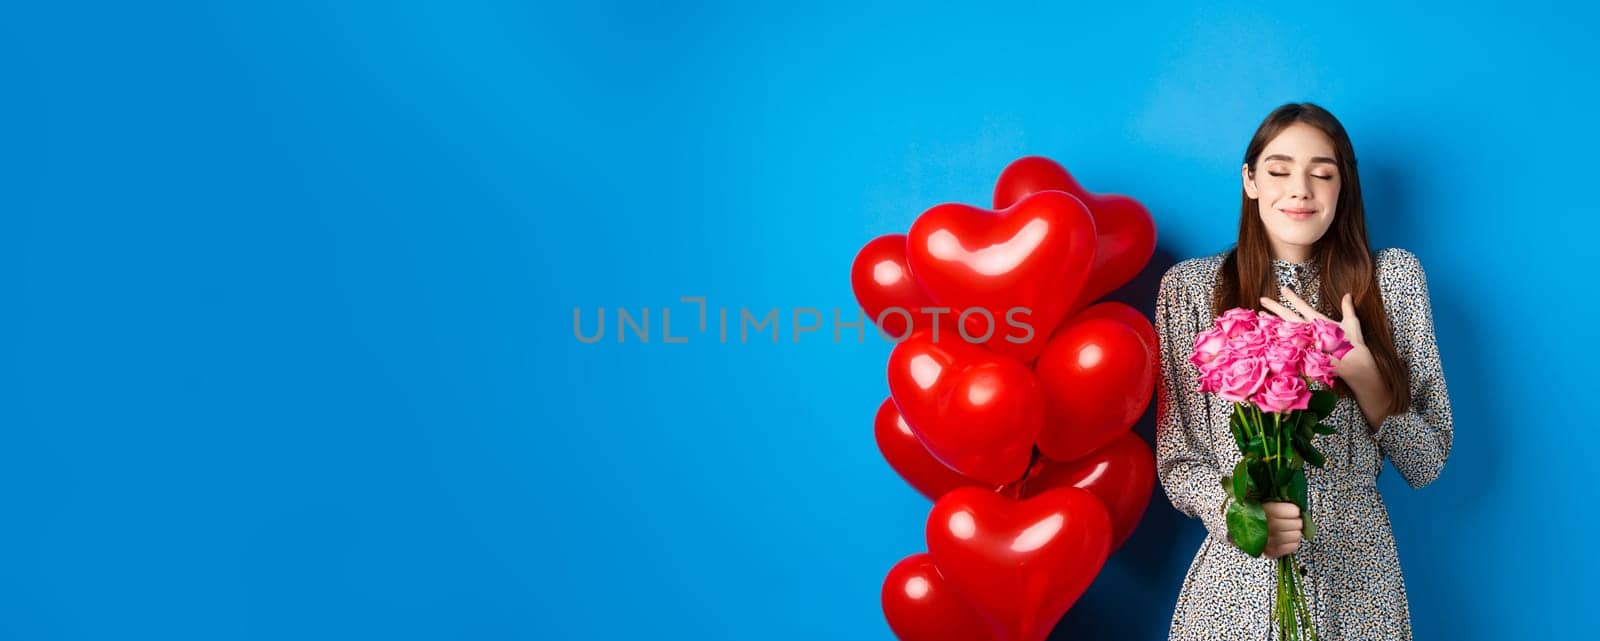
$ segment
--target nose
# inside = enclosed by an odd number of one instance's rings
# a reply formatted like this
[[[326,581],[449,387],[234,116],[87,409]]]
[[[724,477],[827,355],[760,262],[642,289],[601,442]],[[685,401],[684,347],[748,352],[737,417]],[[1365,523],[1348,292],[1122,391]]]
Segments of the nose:
[[[1289,196],[1304,199],[1310,198],[1311,193],[1310,183],[1311,177],[1308,172],[1300,175],[1299,179],[1289,181]]]

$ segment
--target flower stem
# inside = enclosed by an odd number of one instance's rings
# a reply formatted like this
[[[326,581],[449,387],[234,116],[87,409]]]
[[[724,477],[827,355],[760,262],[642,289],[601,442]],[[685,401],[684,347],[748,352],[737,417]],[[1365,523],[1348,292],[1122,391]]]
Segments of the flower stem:
[[[1277,446],[1276,459],[1273,464],[1273,477],[1276,479],[1283,466],[1283,441],[1284,441],[1279,414],[1274,413],[1274,434]]]
[[[1317,636],[1303,587],[1298,578],[1296,578],[1297,587],[1296,592],[1298,596],[1298,606],[1307,631],[1311,641],[1317,641]]]
[[[1278,603],[1280,638],[1286,641],[1298,638],[1298,629],[1295,623],[1295,612],[1293,604],[1292,585],[1292,568],[1285,562],[1289,556],[1278,557]]]
[[[1288,559],[1287,568],[1290,580],[1290,589],[1298,632],[1303,632],[1310,641],[1317,641],[1317,636],[1311,616],[1305,594],[1304,587],[1295,568],[1294,556],[1290,555],[1282,558]]]
[[[1259,408],[1254,408],[1253,410],[1262,440],[1262,449],[1261,453],[1264,460],[1269,460],[1270,454],[1266,448],[1266,441],[1265,420],[1263,415]],[[1264,496],[1267,496],[1267,488],[1262,488]]]

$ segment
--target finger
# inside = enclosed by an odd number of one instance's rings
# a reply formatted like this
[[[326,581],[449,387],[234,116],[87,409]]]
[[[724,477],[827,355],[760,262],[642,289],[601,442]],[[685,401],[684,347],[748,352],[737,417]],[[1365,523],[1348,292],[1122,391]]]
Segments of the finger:
[[[1347,336],[1352,342],[1364,344],[1364,338],[1358,317],[1353,304],[1353,294],[1346,293],[1342,301],[1342,312],[1343,316],[1341,324]]]
[[[1300,541],[1296,539],[1291,541],[1271,542],[1265,549],[1274,552],[1278,555],[1285,555],[1297,551],[1300,545]]]
[[[1269,517],[1286,518],[1292,519],[1300,517],[1300,511],[1298,506],[1294,502],[1280,501],[1268,501],[1263,503],[1263,508]]]
[[[1358,335],[1362,329],[1362,322],[1355,315],[1355,294],[1344,294],[1344,299],[1339,300],[1339,311],[1343,317],[1339,319],[1339,324],[1347,327],[1343,330],[1348,334],[1356,331]]]
[[[1295,309],[1300,311],[1307,321],[1318,318],[1331,321],[1298,296],[1296,292],[1290,288],[1282,285],[1280,289],[1293,305]]]
[[[1276,314],[1285,320],[1297,322],[1305,322],[1302,317],[1273,300],[1261,296],[1260,300],[1263,306]]]
[[[1269,529],[1275,531],[1299,531],[1303,519],[1298,515],[1292,516],[1268,516]]]

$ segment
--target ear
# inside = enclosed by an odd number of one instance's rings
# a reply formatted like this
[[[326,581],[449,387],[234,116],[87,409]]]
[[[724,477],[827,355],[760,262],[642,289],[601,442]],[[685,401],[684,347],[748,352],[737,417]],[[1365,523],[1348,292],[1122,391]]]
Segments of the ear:
[[[1258,197],[1256,186],[1255,185],[1250,167],[1247,163],[1242,165],[1241,172],[1241,178],[1244,190],[1248,197],[1252,199],[1257,199]]]

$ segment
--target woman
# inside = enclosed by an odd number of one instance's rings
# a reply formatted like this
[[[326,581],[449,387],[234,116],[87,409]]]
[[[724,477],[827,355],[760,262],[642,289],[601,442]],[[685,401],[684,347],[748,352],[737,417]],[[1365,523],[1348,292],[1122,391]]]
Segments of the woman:
[[[1237,244],[1228,252],[1179,262],[1161,278],[1156,313],[1162,356],[1157,409],[1157,459],[1159,480],[1175,509],[1202,520],[1208,532],[1185,577],[1172,620],[1170,639],[1267,639],[1277,557],[1295,553],[1317,634],[1323,640],[1411,639],[1408,605],[1391,527],[1376,481],[1386,455],[1411,486],[1418,489],[1437,478],[1452,447],[1452,416],[1433,328],[1425,275],[1417,257],[1404,249],[1369,250],[1355,153],[1343,126],[1323,108],[1305,103],[1284,105],[1266,116],[1247,148],[1242,168],[1243,196]],[[1199,370],[1189,362],[1195,336],[1227,308],[1254,308],[1295,322],[1325,317],[1340,324],[1355,347],[1336,365],[1338,404],[1328,421],[1339,433],[1317,437],[1317,447],[1327,456],[1324,468],[1307,466],[1308,510],[1317,528],[1313,540],[1302,541],[1300,511],[1293,503],[1267,502],[1269,540],[1262,558],[1249,557],[1230,542],[1222,509],[1224,494],[1219,481],[1241,458],[1227,425],[1231,403],[1197,392]]]

